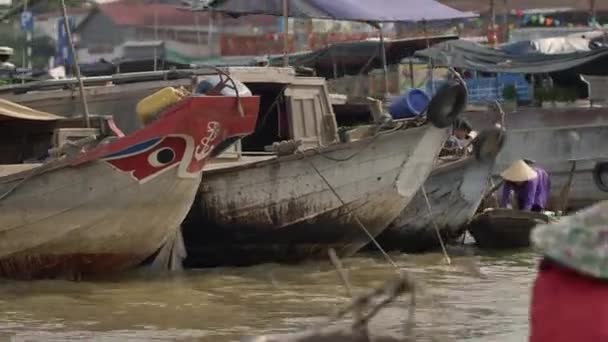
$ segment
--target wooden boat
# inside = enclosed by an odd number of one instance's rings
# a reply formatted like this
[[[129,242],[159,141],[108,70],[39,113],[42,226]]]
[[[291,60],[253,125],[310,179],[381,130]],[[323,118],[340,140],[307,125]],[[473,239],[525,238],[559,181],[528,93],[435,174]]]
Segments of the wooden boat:
[[[434,169],[424,185],[432,210],[430,214],[427,202],[422,190],[418,191],[410,203],[399,216],[377,239],[381,246],[387,250],[397,250],[409,253],[424,252],[440,246],[437,234],[437,229],[447,241],[461,236],[467,224],[475,214],[482,200],[489,183],[494,164],[495,158],[480,161],[469,155],[463,159],[443,162]],[[375,250],[374,246],[368,247]]]
[[[418,191],[410,203],[401,214],[377,239],[381,246],[387,250],[396,250],[412,253],[424,252],[440,246],[438,231],[446,242],[461,236],[465,229],[466,224],[472,219],[481,203],[489,184],[495,161],[504,144],[504,131],[497,129],[483,130],[474,142],[472,153],[462,156],[447,155],[441,158],[424,185],[428,202],[422,188]],[[371,250],[376,250],[375,246],[368,245]]]
[[[480,248],[497,249],[521,248],[530,246],[530,234],[532,229],[538,224],[549,223],[550,217],[542,213],[523,211],[508,209],[488,209],[474,218],[470,223],[467,229],[475,239],[476,243]]]
[[[604,108],[557,108],[553,109],[541,108],[521,108],[516,112],[506,114],[505,119],[507,137],[505,145],[497,160],[494,175],[498,178],[499,173],[517,159],[525,158],[532,159],[549,173],[551,180],[551,195],[549,208],[560,211],[562,200],[560,196],[562,190],[569,180],[573,162],[577,162],[570,188],[567,210],[577,210],[599,201],[608,199],[608,195],[594,179],[593,172],[598,165],[605,165],[608,160],[608,150],[603,147],[608,136],[608,114]],[[490,127],[497,118],[496,114],[485,112],[473,112],[465,114],[476,128]]]
[[[294,144],[292,153],[283,155],[249,156],[235,162],[211,163],[205,170],[205,181],[201,186],[198,198],[183,225],[184,238],[188,256],[184,264],[189,267],[200,267],[224,265],[246,265],[268,262],[295,262],[317,258],[326,259],[328,249],[333,248],[342,256],[352,255],[369,242],[371,236],[377,236],[399,215],[429,175],[443,144],[449,135],[449,130],[424,122],[403,122],[390,129],[367,136],[362,131],[378,132],[378,126],[366,127],[344,134],[352,138],[340,142],[324,79],[292,77],[285,78],[283,86],[274,88],[285,89],[281,96],[285,98],[290,135],[284,145]],[[262,103],[274,102],[263,98]]]
[[[179,228],[194,199],[205,162],[226,146],[226,142],[250,133],[254,129],[259,107],[259,97],[189,96],[160,114],[157,120],[129,135],[81,146],[85,150],[52,159],[44,164],[20,166],[29,170],[5,174],[0,180],[0,277],[23,278],[102,276],[133,268],[163,249],[177,247],[181,237]]]
[[[165,87],[191,87],[195,78],[215,73],[207,69],[199,70],[181,70],[117,74],[111,76],[83,77],[89,112],[102,115],[112,115],[117,124],[124,132],[129,133],[142,127],[134,114],[137,103],[142,99]],[[38,110],[60,114],[66,117],[76,116],[83,112],[82,104],[78,94],[78,83],[76,79],[67,79],[63,80],[47,80],[27,83],[22,85],[0,86],[0,95],[4,99]]]

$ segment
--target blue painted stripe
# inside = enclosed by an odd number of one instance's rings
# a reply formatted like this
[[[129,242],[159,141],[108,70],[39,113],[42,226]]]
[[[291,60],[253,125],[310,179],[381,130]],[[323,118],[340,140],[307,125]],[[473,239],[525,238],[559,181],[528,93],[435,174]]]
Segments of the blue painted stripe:
[[[140,152],[149,148],[153,146],[158,143],[161,139],[162,138],[158,138],[150,140],[149,140],[129,147],[123,150],[110,155],[104,157],[104,159],[120,157],[122,156],[134,154]]]

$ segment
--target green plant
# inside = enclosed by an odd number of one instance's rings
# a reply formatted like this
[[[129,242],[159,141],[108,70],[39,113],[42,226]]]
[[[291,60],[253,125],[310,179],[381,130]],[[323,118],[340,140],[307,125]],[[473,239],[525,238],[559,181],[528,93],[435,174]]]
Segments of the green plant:
[[[547,91],[542,87],[536,87],[534,90],[534,97],[536,101],[536,103],[540,105],[541,104],[547,99]]]
[[[515,86],[513,85],[506,85],[503,89],[503,94],[502,92],[503,97],[505,100],[510,101],[517,100],[517,91]]]

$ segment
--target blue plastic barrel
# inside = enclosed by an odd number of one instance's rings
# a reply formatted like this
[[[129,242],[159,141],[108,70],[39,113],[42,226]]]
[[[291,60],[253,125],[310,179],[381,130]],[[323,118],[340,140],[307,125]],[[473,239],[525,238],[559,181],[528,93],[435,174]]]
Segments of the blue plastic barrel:
[[[430,97],[423,90],[414,88],[408,90],[403,94],[395,98],[389,106],[389,112],[394,119],[412,118],[420,115],[427,107],[430,101]]]

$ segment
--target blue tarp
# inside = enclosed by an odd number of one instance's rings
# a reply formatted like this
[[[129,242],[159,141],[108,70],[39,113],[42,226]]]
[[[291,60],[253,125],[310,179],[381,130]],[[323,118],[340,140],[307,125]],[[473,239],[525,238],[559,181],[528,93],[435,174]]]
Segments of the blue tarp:
[[[411,22],[461,19],[477,17],[473,12],[462,12],[442,4],[434,0],[289,0],[289,17],[300,18],[311,18],[349,21],[372,22],[376,23],[383,22]],[[262,14],[278,16],[283,16],[282,0],[215,0],[210,4],[215,10],[236,16],[252,14]]]

